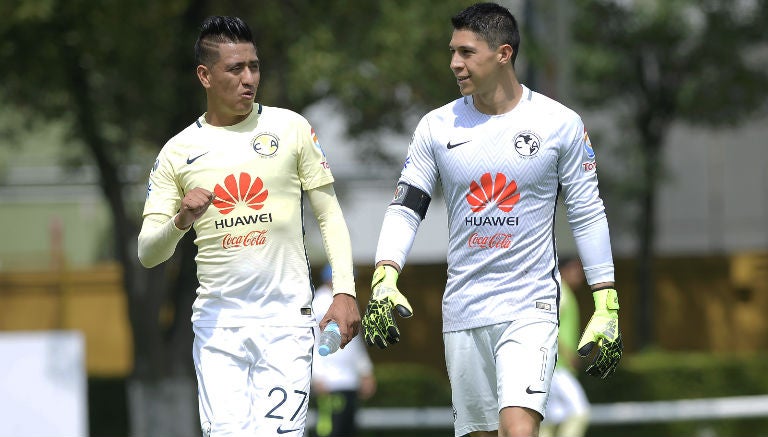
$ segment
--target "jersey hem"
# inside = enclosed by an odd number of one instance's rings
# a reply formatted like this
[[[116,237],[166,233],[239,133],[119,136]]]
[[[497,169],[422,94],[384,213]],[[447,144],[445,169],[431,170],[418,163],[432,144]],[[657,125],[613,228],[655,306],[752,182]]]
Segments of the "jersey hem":
[[[461,331],[495,325],[503,323],[508,323],[523,320],[537,320],[550,322],[554,323],[558,322],[557,317],[547,317],[524,315],[523,316],[502,320],[472,320],[471,322],[463,323],[456,323],[444,324],[442,332],[444,333]]]
[[[193,318],[192,323],[194,326],[207,328],[237,328],[251,326],[267,326],[290,327],[312,327],[317,326],[317,321],[313,318],[312,319],[289,321],[285,322],[271,319],[239,319],[235,320],[231,319],[224,320],[194,319]]]

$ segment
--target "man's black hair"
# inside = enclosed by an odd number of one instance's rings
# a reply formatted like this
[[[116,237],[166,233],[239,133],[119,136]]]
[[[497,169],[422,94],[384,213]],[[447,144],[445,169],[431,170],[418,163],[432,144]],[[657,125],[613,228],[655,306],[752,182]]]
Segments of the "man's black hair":
[[[508,44],[513,48],[512,61],[513,66],[517,56],[520,43],[520,36],[516,19],[508,9],[498,4],[490,3],[477,3],[468,7],[457,14],[451,19],[454,30],[468,30],[477,34],[485,40],[492,49],[496,48],[504,44]]]
[[[195,44],[195,60],[198,65],[212,66],[218,59],[218,45],[222,43],[251,43],[256,48],[252,33],[248,25],[240,17],[224,16],[210,16],[203,21],[198,38]]]

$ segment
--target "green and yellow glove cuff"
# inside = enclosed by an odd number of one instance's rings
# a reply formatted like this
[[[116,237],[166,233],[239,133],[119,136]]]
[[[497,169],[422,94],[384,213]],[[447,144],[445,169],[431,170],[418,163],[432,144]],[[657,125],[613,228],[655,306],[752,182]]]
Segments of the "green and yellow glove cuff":
[[[381,265],[374,270],[371,284],[371,288],[374,293],[379,290],[397,289],[396,282],[399,276],[399,271],[390,265]],[[381,296],[372,295],[372,299],[380,299]],[[382,285],[382,287],[377,287],[378,285]]]
[[[617,291],[613,288],[602,288],[604,289],[599,289],[593,292],[593,298],[595,305],[595,313],[601,312],[606,312],[615,316],[618,317],[616,312],[619,310],[619,305]]]

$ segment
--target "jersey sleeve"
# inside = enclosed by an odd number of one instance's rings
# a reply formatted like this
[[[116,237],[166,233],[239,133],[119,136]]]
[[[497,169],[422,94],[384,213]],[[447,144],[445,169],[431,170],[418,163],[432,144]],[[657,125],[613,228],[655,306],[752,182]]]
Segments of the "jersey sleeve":
[[[422,218],[413,210],[400,205],[390,204],[385,212],[379,237],[375,257],[375,263],[385,260],[393,261],[402,269],[405,265],[407,257],[413,245]],[[425,116],[414,131],[399,181],[415,186],[431,196],[438,178],[437,164],[431,149],[431,140],[429,124]]]
[[[176,182],[175,173],[168,149],[163,147],[156,160],[150,172],[143,215],[145,217],[152,214],[161,214],[170,217],[176,214],[179,209],[183,195],[182,190]]]
[[[588,224],[604,215],[604,206],[599,194],[597,176],[595,154],[583,123],[580,118],[575,117],[564,129],[564,146],[561,150],[558,166],[559,181],[563,191],[567,217],[573,228],[577,228]]]
[[[400,180],[409,184],[417,187],[431,196],[437,183],[438,175],[438,170],[436,160],[432,148],[432,139],[428,118],[424,117],[417,126],[415,130],[408,149],[408,153],[401,173]]]
[[[165,261],[173,254],[176,244],[187,231],[176,228],[173,222],[173,216],[178,212],[182,197],[182,191],[176,182],[175,174],[167,147],[164,147],[159,154],[154,163],[150,172],[144,209],[142,226],[138,238],[138,255],[141,262],[145,267],[151,267]]]
[[[325,154],[321,146],[316,132],[306,119],[300,117],[297,123],[298,165],[299,177],[304,191],[319,187],[334,182],[334,180]]]
[[[307,196],[317,220],[328,260],[332,268],[333,281],[333,294],[342,293],[356,296],[354,281],[351,242],[346,222],[332,186],[327,186],[316,189],[307,190]]]
[[[614,281],[614,269],[608,224],[603,202],[600,196],[598,186],[596,156],[586,130],[580,118],[576,118],[570,128],[570,141],[562,152],[559,164],[560,183],[563,188],[567,217],[571,227],[587,280],[590,285],[598,283]]]

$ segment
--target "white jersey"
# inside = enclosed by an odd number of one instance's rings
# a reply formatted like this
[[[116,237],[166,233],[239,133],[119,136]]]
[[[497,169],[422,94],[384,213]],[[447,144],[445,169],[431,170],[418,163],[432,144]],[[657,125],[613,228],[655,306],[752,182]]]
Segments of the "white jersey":
[[[439,180],[447,205],[449,234],[448,275],[443,301],[443,332],[480,327],[522,318],[538,318],[557,321],[558,281],[554,227],[556,200],[562,189],[569,222],[576,227],[604,217],[604,207],[598,191],[595,156],[584,126],[578,114],[552,99],[524,87],[521,102],[512,110],[502,115],[486,115],[476,110],[471,97],[462,97],[424,116],[415,131],[400,180],[432,194]]]
[[[215,193],[216,198],[203,216],[194,222],[198,252],[196,259],[199,285],[191,319],[197,327],[240,327],[255,323],[274,325],[312,327],[315,323],[311,310],[312,289],[307,256],[305,251],[301,192],[332,183],[333,178],[314,131],[306,119],[293,111],[256,104],[250,115],[244,121],[232,126],[218,127],[207,124],[204,115],[169,141],[162,149],[150,175],[144,215],[161,214],[170,217],[175,215],[185,194],[197,186]]]

